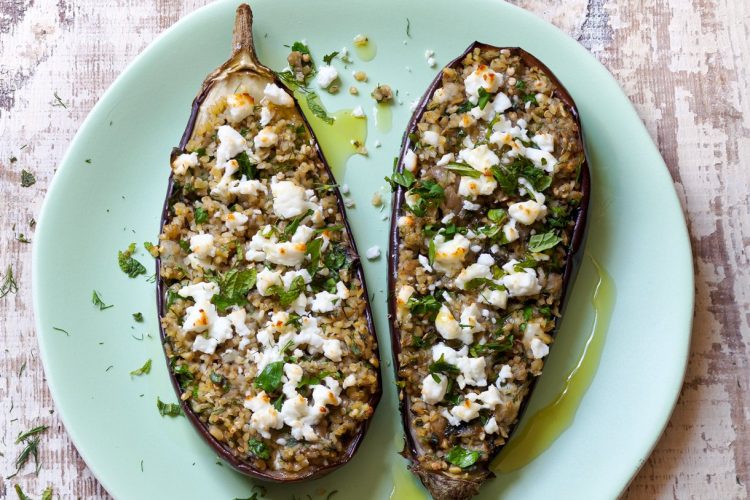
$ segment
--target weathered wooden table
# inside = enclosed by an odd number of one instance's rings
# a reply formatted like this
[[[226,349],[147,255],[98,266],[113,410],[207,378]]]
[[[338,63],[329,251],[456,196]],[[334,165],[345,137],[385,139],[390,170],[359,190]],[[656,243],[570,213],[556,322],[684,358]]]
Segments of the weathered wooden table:
[[[639,1],[573,0],[562,2],[519,0],[513,2],[539,15],[573,36],[609,68],[636,106],[669,167],[688,221],[695,261],[696,304],[691,355],[683,392],[667,429],[654,452],[628,490],[626,498],[750,498],[750,370],[747,345],[750,338],[750,273],[748,247],[750,240],[750,169],[745,155],[750,155],[750,4],[747,0]],[[29,222],[35,215],[61,156],[87,113],[116,76],[156,35],[207,0],[117,0],[112,2],[0,0],[0,274],[11,264],[17,278],[19,291],[0,300],[0,412],[3,424],[0,430],[0,498],[14,497],[13,484],[21,484],[26,493],[36,498],[50,484],[61,498],[103,498],[109,496],[83,464],[56,416],[39,359],[31,306],[31,245],[17,241],[20,234],[34,239]],[[7,481],[20,447],[13,444],[18,433],[42,421],[50,424],[38,456],[43,466],[37,476],[31,471]],[[37,181],[32,187],[21,188],[21,168],[34,171]],[[64,98],[65,108],[55,98],[55,92]]]

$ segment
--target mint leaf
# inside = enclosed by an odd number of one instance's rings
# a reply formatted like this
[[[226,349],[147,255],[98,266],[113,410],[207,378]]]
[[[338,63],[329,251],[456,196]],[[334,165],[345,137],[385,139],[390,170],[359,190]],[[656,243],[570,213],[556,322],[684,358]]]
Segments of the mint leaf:
[[[254,385],[267,393],[271,393],[278,389],[281,385],[281,381],[283,373],[283,369],[284,361],[277,361],[267,365],[255,380]]]
[[[449,451],[445,456],[446,461],[462,468],[466,468],[476,463],[480,455],[480,452],[467,450],[460,446],[456,446]]]
[[[560,237],[556,235],[553,231],[534,235],[529,239],[528,250],[536,253],[544,251],[552,248],[562,241]]]

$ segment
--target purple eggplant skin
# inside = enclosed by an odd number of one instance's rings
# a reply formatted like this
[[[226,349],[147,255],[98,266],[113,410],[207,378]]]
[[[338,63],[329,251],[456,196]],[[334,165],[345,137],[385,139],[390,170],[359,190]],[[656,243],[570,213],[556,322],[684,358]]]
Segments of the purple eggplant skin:
[[[286,88],[272,70],[262,65],[256,55],[252,32],[253,13],[249,5],[243,3],[237,8],[232,41],[232,53],[231,58],[207,77],[192,105],[191,115],[178,147],[173,149],[170,158],[170,163],[184,151],[191,138],[202,104],[216,83],[229,74],[243,73],[264,79],[281,87]],[[219,457],[240,473],[261,480],[278,483],[292,483],[315,479],[332,472],[349,461],[362,443],[372,417],[368,419],[346,445],[340,459],[319,467],[310,467],[294,473],[265,470],[259,470],[236,456],[222,443],[212,436],[198,416],[192,410],[188,402],[179,397],[184,391],[172,369],[172,364],[165,348],[165,358],[173,387],[185,415],[208,445],[212,447]],[[361,262],[348,221],[344,216],[345,229],[351,250],[348,255],[352,270],[361,283],[366,304],[365,313],[370,335],[376,339],[375,329]],[[172,198],[180,192],[170,173],[165,200],[161,216],[161,229],[168,219]],[[313,131],[295,99],[295,108],[302,118],[315,146],[318,155],[330,179],[334,178]],[[158,278],[156,290],[157,307],[160,318],[167,313],[166,298],[168,283]],[[378,367],[377,390],[368,401],[374,412],[382,396],[382,375]],[[338,208],[341,214],[346,214],[343,199],[337,187],[334,187]],[[160,321],[160,335],[163,346],[167,344],[169,340]],[[160,277],[161,259],[156,258],[156,274]],[[377,347],[373,355],[378,356]]]
[[[590,194],[591,177],[579,115],[572,97],[548,67],[531,54],[518,47],[508,47],[512,54],[519,56],[527,66],[540,68],[556,86],[555,95],[566,104],[567,109],[576,121],[584,148],[584,159],[580,168],[580,184],[582,196],[575,218],[575,223],[568,249],[568,254],[563,274],[563,287],[560,310],[564,310],[568,288],[579,264],[585,238]],[[409,416],[409,399],[402,387],[399,396],[399,404],[405,436],[404,450],[400,453],[409,461],[409,469],[418,476],[435,500],[452,500],[467,499],[477,494],[482,483],[495,476],[487,466],[503,448],[499,446],[485,463],[471,472],[470,479],[458,479],[438,472],[428,471],[421,468],[417,459],[418,445],[410,429]],[[406,190],[400,184],[392,198],[392,205],[390,239],[388,250],[388,310],[395,375],[398,381],[401,332],[395,322],[397,308],[395,287],[397,279],[400,240],[397,222],[402,210]],[[421,99],[405,131],[397,164],[399,171],[403,171],[403,157],[412,145],[409,135],[415,131],[436,89],[442,84],[442,70],[432,82]],[[499,50],[503,48],[475,41],[460,55],[445,66],[454,68],[460,65],[463,59],[476,48]],[[511,430],[510,438],[527,405],[538,378],[532,382],[528,394],[521,406],[516,423]],[[557,326],[552,333],[553,338],[557,332]]]

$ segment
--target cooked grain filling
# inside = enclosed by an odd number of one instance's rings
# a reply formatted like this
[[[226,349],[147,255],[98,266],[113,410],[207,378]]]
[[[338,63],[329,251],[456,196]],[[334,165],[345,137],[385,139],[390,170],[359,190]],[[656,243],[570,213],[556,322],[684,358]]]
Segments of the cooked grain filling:
[[[434,92],[419,123],[410,136],[411,147],[403,157],[403,174],[392,179],[407,190],[399,219],[398,276],[395,287],[397,310],[396,327],[400,330],[399,380],[408,410],[407,416],[420,452],[417,457],[423,469],[465,478],[473,468],[485,464],[506,440],[533,381],[541,372],[559,313],[563,270],[581,193],[578,178],[584,155],[576,121],[553,91],[556,87],[540,69],[528,66],[510,50],[476,49],[465,57],[459,67],[444,69],[440,87]]]
[[[167,285],[167,314],[161,320],[167,339],[166,348],[182,391],[182,396],[218,441],[225,443],[235,456],[259,470],[298,471],[332,462],[343,455],[349,442],[373,412],[369,402],[378,387],[376,344],[369,331],[363,287],[352,267],[352,252],[329,176],[317,155],[310,136],[288,93],[271,83],[255,98],[242,87],[214,102],[182,154],[173,155],[172,168],[175,188],[169,202],[169,212],[157,251],[162,260],[160,275]]]

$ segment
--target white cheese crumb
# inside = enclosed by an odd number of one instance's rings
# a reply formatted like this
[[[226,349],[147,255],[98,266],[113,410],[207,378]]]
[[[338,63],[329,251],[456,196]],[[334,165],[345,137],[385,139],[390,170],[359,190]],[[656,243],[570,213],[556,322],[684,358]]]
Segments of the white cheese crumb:
[[[337,70],[333,66],[329,65],[325,65],[318,68],[316,79],[319,86],[324,89],[329,87],[339,76]]]
[[[365,117],[365,114],[363,109],[361,105],[354,108],[351,113],[353,117],[361,118]]]
[[[375,245],[367,249],[366,254],[366,258],[369,260],[374,260],[379,258],[381,254],[381,250],[380,250],[379,246]]]

